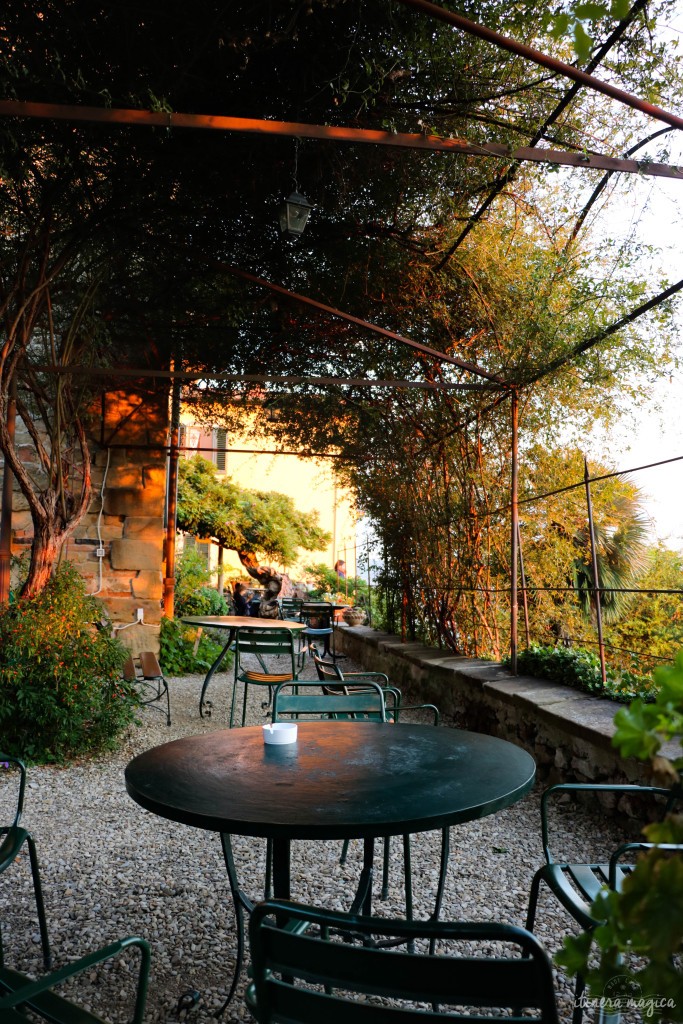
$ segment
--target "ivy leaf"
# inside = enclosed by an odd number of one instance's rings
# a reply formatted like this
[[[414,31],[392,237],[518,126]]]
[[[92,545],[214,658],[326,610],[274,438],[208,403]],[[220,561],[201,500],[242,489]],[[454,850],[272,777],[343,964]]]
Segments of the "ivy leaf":
[[[610,12],[611,16],[619,20],[625,18],[630,9],[630,0],[612,0]]]
[[[566,969],[567,973],[572,976],[578,973],[585,973],[587,963],[593,940],[593,934],[587,931],[575,936],[571,935],[565,937],[563,947],[555,956],[555,962]]]
[[[580,4],[575,7],[575,16],[579,19],[596,20],[608,15],[608,9],[605,4],[592,2],[586,2]]]
[[[592,38],[586,31],[584,27],[580,21],[576,21],[573,27],[574,49],[580,61],[586,61],[590,55],[592,46]]]
[[[615,716],[614,721],[617,728],[612,740],[613,745],[619,748],[623,757],[634,756],[644,759],[652,757],[659,750],[660,742],[649,730],[649,711],[641,700],[634,700],[630,706],[619,710]]]

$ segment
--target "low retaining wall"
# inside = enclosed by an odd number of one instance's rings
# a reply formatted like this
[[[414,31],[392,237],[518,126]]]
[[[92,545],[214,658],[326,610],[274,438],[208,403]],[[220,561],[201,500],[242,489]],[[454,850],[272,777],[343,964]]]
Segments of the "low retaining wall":
[[[336,647],[366,669],[385,672],[392,683],[400,688],[405,702],[428,702],[436,705],[446,720],[452,719],[456,726],[490,734],[514,741],[529,751],[537,762],[539,776],[544,782],[652,783],[651,766],[633,758],[623,759],[610,743],[614,732],[613,718],[618,706],[615,702],[590,696],[565,686],[522,676],[515,677],[497,663],[455,656],[417,643],[403,643],[395,636],[364,627],[350,627],[339,623],[336,634]],[[613,797],[603,799],[605,809],[640,817],[628,798],[622,797],[616,807]],[[677,757],[678,749],[672,744],[669,753]]]

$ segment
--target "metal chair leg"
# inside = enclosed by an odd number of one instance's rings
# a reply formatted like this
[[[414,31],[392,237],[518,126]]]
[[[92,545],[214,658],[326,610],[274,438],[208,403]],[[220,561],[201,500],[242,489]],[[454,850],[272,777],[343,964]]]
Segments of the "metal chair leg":
[[[37,853],[33,838],[29,835],[27,839],[37,912],[43,955],[43,960],[46,970],[51,970],[52,960],[49,941],[40,874]]]

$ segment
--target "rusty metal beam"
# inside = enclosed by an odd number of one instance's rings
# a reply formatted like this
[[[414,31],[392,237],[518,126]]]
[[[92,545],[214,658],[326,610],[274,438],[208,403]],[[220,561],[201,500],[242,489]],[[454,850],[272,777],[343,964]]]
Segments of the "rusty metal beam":
[[[497,143],[477,144],[458,138],[445,138],[427,134],[394,132],[212,115],[152,112],[132,109],[108,109],[92,107],[0,100],[0,115],[57,120],[95,122],[109,124],[127,124],[138,126],[212,130],[315,139],[326,141],[378,145],[452,154],[548,164],[679,179],[683,177],[683,168],[668,164],[623,159],[592,152],[579,153],[531,146],[514,148]],[[683,127],[683,119],[677,118],[676,127]]]
[[[306,384],[322,386],[340,386],[365,388],[408,389],[417,389],[439,391],[492,391],[507,385],[440,382],[404,379],[375,380],[370,378],[319,377],[309,376],[246,374],[203,371],[189,371],[108,367],[96,367],[53,365],[36,365],[35,370],[57,374],[75,374],[83,376],[114,378],[156,378],[189,381],[224,381],[228,382]]]
[[[534,48],[505,36],[426,0],[399,0],[402,4],[420,10],[431,17],[446,23],[476,37],[483,39],[500,48],[527,59],[540,66],[555,72],[593,90],[608,96],[631,108],[679,129],[683,128],[683,118],[678,116],[622,90],[556,58],[550,57]]]
[[[423,344],[415,341],[305,296],[291,291],[269,281],[230,265],[216,262],[212,265],[233,275],[265,288],[302,304],[307,305],[315,310],[356,325],[368,331],[398,342],[434,359],[460,368],[488,380],[507,387],[507,382],[497,375],[486,371],[477,365],[446,354]]]

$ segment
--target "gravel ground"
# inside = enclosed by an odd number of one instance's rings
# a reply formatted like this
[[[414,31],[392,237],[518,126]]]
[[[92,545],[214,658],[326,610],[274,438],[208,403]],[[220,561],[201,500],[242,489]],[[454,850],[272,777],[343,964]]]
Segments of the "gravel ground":
[[[235,955],[234,919],[218,836],[158,818],[137,806],[125,793],[123,774],[126,763],[138,753],[167,740],[226,727],[230,674],[221,674],[212,683],[213,718],[199,718],[200,676],[170,679],[173,725],[168,728],[162,715],[145,708],[140,725],[129,732],[117,753],[62,768],[31,768],[23,822],[37,840],[55,967],[116,939],[133,933],[149,939],[152,947],[152,969],[146,1019],[151,1024],[181,1020],[209,1022],[227,994]],[[501,813],[451,829],[451,854],[442,919],[499,920],[523,925],[531,876],[542,860],[537,790]],[[346,867],[339,866],[340,842],[293,844],[293,898],[343,910],[360,871],[361,842],[352,843]],[[0,878],[5,961],[29,973],[41,973],[39,942],[27,855]],[[130,1019],[136,958],[125,956],[79,979],[78,1000],[117,1024]],[[567,813],[561,809],[557,827],[565,850],[587,859],[615,844],[614,824],[581,808],[571,808],[571,819],[563,826]],[[440,834],[432,833],[413,837],[414,894],[417,917],[429,916],[438,872]],[[263,875],[264,843],[235,836],[234,848],[243,885],[256,899]],[[574,924],[544,892],[537,917],[537,933],[552,955]],[[387,902],[375,897],[376,914],[402,916],[400,841],[392,842],[393,882]],[[243,1002],[244,976],[223,1021],[251,1020]],[[570,1018],[571,984],[558,973],[557,987],[563,1021]],[[252,688],[249,725],[264,720],[261,688]],[[178,1010],[179,998],[190,989],[200,992],[200,1002],[188,1013]],[[8,820],[1,789],[1,820]]]

